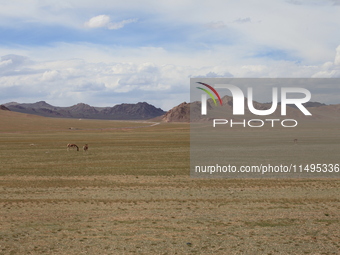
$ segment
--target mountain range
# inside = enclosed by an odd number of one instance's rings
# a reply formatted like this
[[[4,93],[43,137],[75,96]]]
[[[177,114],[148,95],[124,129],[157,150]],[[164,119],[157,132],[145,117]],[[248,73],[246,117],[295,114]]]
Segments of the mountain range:
[[[46,117],[73,118],[103,119],[120,120],[144,120],[153,118],[158,117],[165,114],[163,110],[145,102],[140,102],[136,104],[122,104],[116,105],[112,107],[94,107],[87,104],[81,103],[68,107],[61,107],[53,106],[49,104],[44,101],[40,101],[35,103],[24,103],[22,104],[14,102],[7,103],[1,106],[12,111],[43,116]]]
[[[145,102],[140,102],[136,104],[121,104],[110,107],[96,107],[81,103],[68,107],[59,107],[50,105],[44,101],[33,103],[24,103],[22,104],[14,102],[4,104],[0,106],[0,110],[8,110],[18,112],[43,116],[47,117],[97,119],[124,120],[141,120],[154,119],[161,120],[165,122],[185,122],[196,121],[205,121],[209,119],[201,115],[201,102],[196,102],[188,103],[184,102],[166,112],[161,109],[149,104]],[[287,105],[287,118],[311,120],[340,120],[340,104],[331,105],[327,105],[317,102],[309,102],[304,105],[313,116],[306,116],[294,105]],[[245,102],[245,116],[233,116],[233,98],[225,95],[222,99],[222,106],[215,106],[211,98],[207,102],[207,106],[208,110],[214,108],[216,116],[209,116],[210,118],[214,117],[219,118],[232,118],[236,120],[243,118],[252,119],[260,117],[252,114],[247,108],[247,103]],[[261,103],[253,101],[254,107],[259,110],[265,110],[271,108],[272,103]],[[272,118],[281,118],[281,106],[279,102],[276,111],[269,116]]]

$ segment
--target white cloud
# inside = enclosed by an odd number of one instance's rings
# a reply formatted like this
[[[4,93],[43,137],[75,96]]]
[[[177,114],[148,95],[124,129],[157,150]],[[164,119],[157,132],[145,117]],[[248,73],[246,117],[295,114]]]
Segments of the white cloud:
[[[74,59],[67,61],[58,61],[30,62],[18,68],[13,66],[11,71],[17,70],[17,75],[4,75],[0,77],[0,98],[2,102],[17,101],[23,102],[45,100],[49,102],[55,102],[56,105],[71,105],[80,102],[85,102],[96,106],[111,105],[118,103],[135,103],[142,100],[147,101],[151,101],[145,96],[151,93],[164,93],[165,100],[169,97],[168,93],[185,83],[188,73],[183,76],[179,76],[175,66],[162,66],[149,62],[139,64],[131,63],[92,63]],[[177,97],[177,100],[184,100],[186,96],[184,91],[181,96]],[[156,107],[169,107],[162,104]],[[170,77],[167,76],[170,72],[174,75]],[[26,74],[27,69],[32,71]],[[166,105],[170,104],[168,99]],[[177,84],[180,79],[181,84]],[[158,104],[162,100],[157,100]]]
[[[113,30],[123,28],[125,25],[136,22],[138,20],[136,19],[126,19],[128,20],[124,20],[119,22],[113,23],[109,23],[107,26],[108,29],[115,29]]]
[[[47,82],[52,82],[60,79],[60,75],[58,71],[57,70],[54,70],[50,71],[45,71],[42,76],[41,80],[44,82],[46,81]]]
[[[106,15],[99,15],[92,18],[87,22],[86,21],[85,26],[90,28],[107,27],[110,22],[110,17]]]
[[[84,23],[85,27],[92,28],[96,28],[105,27],[111,30],[114,30],[122,28],[126,25],[137,21],[137,19],[131,19],[123,20],[119,22],[111,22],[111,20],[109,16],[107,15],[99,15],[90,19],[90,20]]]

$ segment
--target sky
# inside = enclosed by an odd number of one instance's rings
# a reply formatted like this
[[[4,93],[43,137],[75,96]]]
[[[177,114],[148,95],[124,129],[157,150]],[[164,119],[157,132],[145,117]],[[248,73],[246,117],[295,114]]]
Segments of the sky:
[[[196,0],[175,0],[171,1],[137,0],[116,1],[98,0],[0,0],[0,104],[11,102],[28,103],[43,101],[58,106],[70,106],[81,102],[96,106],[112,106],[116,104],[146,102],[166,110],[190,99],[189,90],[190,78],[199,77],[272,78],[340,78],[340,0],[212,0],[208,1]],[[340,87],[324,88],[309,88],[312,93],[312,100],[330,104],[340,103]],[[266,102],[268,98],[261,97],[254,100]]]

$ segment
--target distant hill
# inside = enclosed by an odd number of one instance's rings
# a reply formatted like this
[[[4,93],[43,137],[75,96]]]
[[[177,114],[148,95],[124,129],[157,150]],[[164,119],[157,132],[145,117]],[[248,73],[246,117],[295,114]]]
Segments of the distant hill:
[[[175,107],[170,110],[163,116],[162,120],[166,122],[189,122],[190,120],[190,103],[187,103],[185,102]]]
[[[317,102],[309,102],[303,105],[312,113],[312,116],[306,116],[294,105],[287,105],[287,116],[284,118],[289,118],[298,119],[302,118],[306,120],[340,120],[340,104],[334,105],[327,105]],[[176,122],[203,121],[210,120],[201,115],[201,102],[197,102],[187,103],[186,102],[182,103],[168,111],[162,118],[163,121],[168,122]],[[232,107],[233,105],[233,98],[225,95],[222,99],[222,107],[215,108],[215,107],[211,99],[207,100],[207,106],[208,110],[214,108],[215,110],[216,116],[210,116],[210,118],[214,117],[221,118],[221,117],[235,120],[244,118],[249,119],[260,118],[252,113],[247,109],[247,103],[245,102],[245,116],[234,116]],[[271,108],[271,103],[261,103],[254,101],[253,104],[256,109],[261,110],[265,110]],[[281,106],[279,103],[276,110],[271,116],[271,118],[282,118],[281,113]],[[191,109],[193,112],[189,113]]]
[[[0,110],[5,110],[10,111],[6,106],[2,105],[0,105]]]
[[[153,118],[158,117],[165,114],[163,110],[145,102],[140,102],[136,104],[124,104],[116,105],[112,107],[94,107],[87,104],[81,103],[68,107],[59,107],[53,106],[49,104],[44,101],[33,103],[27,103],[19,104],[21,103],[11,102],[3,105],[9,110],[22,113],[33,114],[48,117],[75,118],[103,119],[120,120],[144,120]]]

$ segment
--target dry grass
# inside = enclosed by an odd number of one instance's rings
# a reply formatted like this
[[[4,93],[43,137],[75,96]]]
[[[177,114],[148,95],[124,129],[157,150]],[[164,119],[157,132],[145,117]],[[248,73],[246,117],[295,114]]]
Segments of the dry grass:
[[[339,181],[319,180],[249,180],[245,181],[231,180],[193,180],[186,176],[154,176],[112,175],[110,176],[64,177],[4,176],[0,179],[1,186],[0,213],[1,223],[0,240],[1,254],[157,254],[336,254],[340,247],[338,241],[340,237],[339,224]]]
[[[63,120],[39,118],[29,124],[22,116],[21,121],[2,116],[7,121],[1,128],[0,143],[0,254],[231,254],[337,254],[340,249],[339,241],[340,179],[260,180],[193,179],[189,177],[189,126],[185,124],[163,124],[152,127],[127,129],[118,122],[111,122],[111,130],[87,130],[90,126],[82,126],[83,130],[67,130],[79,120]],[[80,144],[89,143],[89,153],[65,150],[68,142]],[[102,127],[109,122],[88,121]],[[55,130],[56,122],[62,130]],[[44,131],[36,131],[37,126]]]

